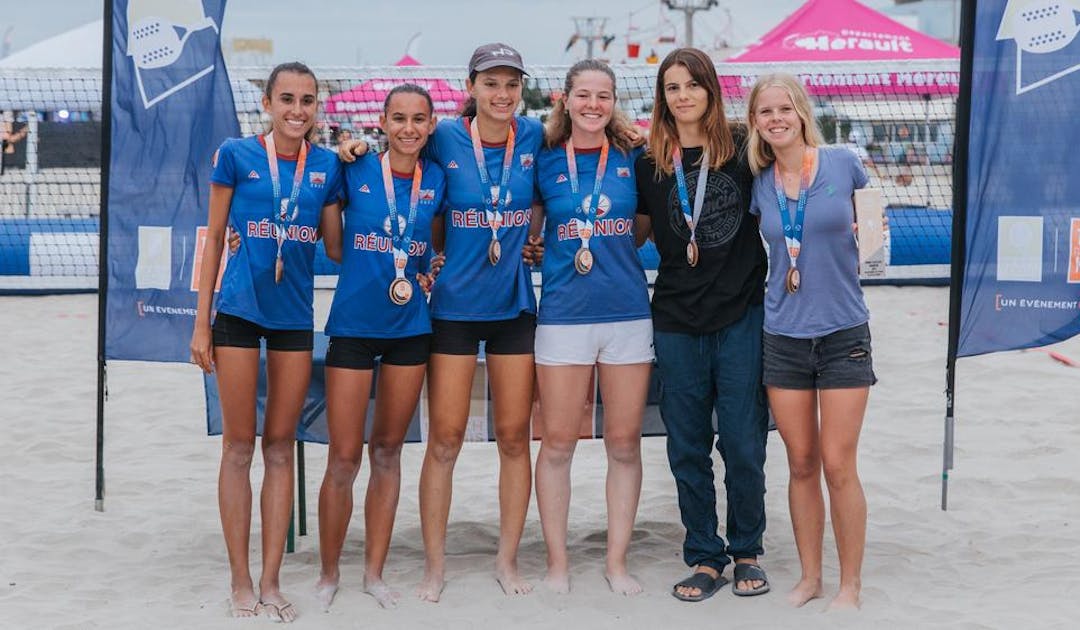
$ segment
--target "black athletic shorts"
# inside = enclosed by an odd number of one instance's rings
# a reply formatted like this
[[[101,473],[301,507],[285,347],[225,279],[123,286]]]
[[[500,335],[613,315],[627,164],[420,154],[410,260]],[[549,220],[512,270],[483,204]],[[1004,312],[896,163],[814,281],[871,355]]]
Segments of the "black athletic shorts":
[[[430,333],[421,335],[399,338],[371,338],[331,336],[325,360],[325,366],[330,367],[363,370],[373,369],[376,357],[381,357],[381,363],[389,365],[410,366],[426,364],[430,353],[431,339]]]
[[[487,354],[513,355],[526,354],[533,354],[536,323],[535,315],[524,312],[514,319],[490,321],[459,321],[432,319],[433,334],[431,352],[436,353],[458,355],[478,355],[480,340],[486,341],[485,350]]]
[[[269,329],[242,318],[218,312],[212,326],[213,345],[219,347],[260,348],[260,339],[265,338],[267,350],[280,351],[313,351],[313,330],[287,330]]]

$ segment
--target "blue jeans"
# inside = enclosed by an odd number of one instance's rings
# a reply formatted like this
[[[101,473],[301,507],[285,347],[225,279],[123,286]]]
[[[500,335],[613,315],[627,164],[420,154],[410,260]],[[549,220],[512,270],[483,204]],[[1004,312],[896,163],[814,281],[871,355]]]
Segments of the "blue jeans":
[[[763,306],[751,306],[743,318],[714,333],[699,335],[655,331],[654,344],[662,390],[659,408],[667,433],[667,450],[670,467],[676,482],[681,519],[687,533],[683,547],[684,560],[688,566],[703,565],[721,571],[731,558],[753,558],[763,553],[762,539],[766,521],[764,505],[764,468],[768,418],[762,379],[762,342]],[[712,453],[713,439],[725,466],[727,545],[718,532]],[[714,410],[717,418],[715,431],[712,419]]]

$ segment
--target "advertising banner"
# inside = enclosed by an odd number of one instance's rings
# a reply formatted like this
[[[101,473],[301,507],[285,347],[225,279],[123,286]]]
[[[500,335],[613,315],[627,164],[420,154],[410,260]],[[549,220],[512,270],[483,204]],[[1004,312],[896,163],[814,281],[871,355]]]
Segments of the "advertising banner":
[[[220,47],[220,31],[226,0],[115,0],[113,26],[113,70],[108,219],[108,285],[105,359],[186,362],[196,306],[196,273],[202,254],[200,226],[206,223],[211,163],[214,152],[225,138],[239,135],[232,94]]]
[[[1080,99],[1080,25],[1080,0],[1063,1],[1000,0],[977,3],[972,78],[964,274],[958,356],[1040,346],[1064,340],[1080,332],[1080,179],[1077,175],[1080,128],[1075,123],[1075,108]]]

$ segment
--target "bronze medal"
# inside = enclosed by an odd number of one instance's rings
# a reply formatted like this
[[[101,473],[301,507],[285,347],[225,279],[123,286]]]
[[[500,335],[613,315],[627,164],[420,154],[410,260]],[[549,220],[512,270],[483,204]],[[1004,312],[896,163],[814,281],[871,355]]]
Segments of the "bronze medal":
[[[574,257],[574,266],[577,272],[582,275],[588,274],[592,269],[594,265],[594,259],[590,249],[582,247],[576,253]]]
[[[692,240],[687,244],[686,251],[687,260],[690,267],[696,267],[699,259],[699,249],[696,241]]]
[[[489,245],[488,252],[488,258],[491,265],[496,265],[499,261],[501,257],[501,245],[499,241],[495,239],[492,239]]]
[[[404,305],[410,301],[413,294],[413,287],[409,280],[405,278],[397,278],[390,284],[389,291],[389,296],[392,302],[397,305]]]
[[[284,273],[284,265],[283,260],[280,256],[276,258],[274,275],[275,277],[275,283],[280,283],[283,277]]]
[[[799,270],[792,266],[787,273],[785,280],[785,289],[789,294],[793,294],[799,291],[801,279]]]

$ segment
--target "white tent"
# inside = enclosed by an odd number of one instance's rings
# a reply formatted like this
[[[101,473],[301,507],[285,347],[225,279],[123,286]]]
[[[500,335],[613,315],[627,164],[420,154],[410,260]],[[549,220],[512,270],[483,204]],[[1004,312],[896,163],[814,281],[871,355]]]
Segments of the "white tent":
[[[101,68],[103,49],[103,20],[97,20],[47,39],[40,41],[0,59],[0,68],[18,68],[22,69],[35,68]]]
[[[103,20],[97,20],[31,45],[0,60],[0,110],[23,110],[54,111],[62,109],[99,112],[101,108],[101,66],[103,46]],[[237,112],[261,112],[261,90],[248,80],[232,80],[232,85]]]

